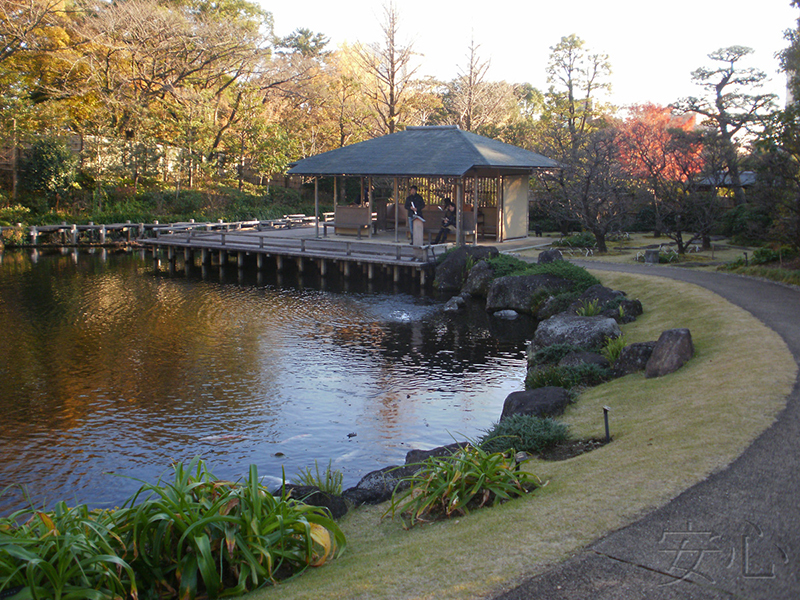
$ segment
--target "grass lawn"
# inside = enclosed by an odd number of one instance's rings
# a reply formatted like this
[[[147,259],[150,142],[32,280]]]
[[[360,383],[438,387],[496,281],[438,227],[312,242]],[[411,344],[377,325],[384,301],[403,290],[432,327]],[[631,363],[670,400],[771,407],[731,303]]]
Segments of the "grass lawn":
[[[607,242],[609,252],[605,255],[595,254],[588,256],[580,249],[559,248],[564,254],[566,258],[579,258],[587,260],[601,260],[605,262],[616,262],[621,263],[634,262],[638,255],[644,255],[644,247],[661,244],[666,248],[672,241],[664,235],[655,239],[651,233],[631,233],[628,239]],[[699,244],[692,246],[690,251],[679,261],[684,264],[689,263],[694,265],[727,263],[743,257],[745,252],[752,258],[755,248],[732,246],[728,240],[712,242],[713,251],[699,251]],[[526,250],[519,253],[523,257],[536,258],[541,250],[536,250]],[[555,241],[559,239],[557,235],[551,238]],[[690,239],[687,234],[683,239]]]
[[[623,328],[628,342],[655,340],[664,328],[689,327],[696,347],[696,357],[676,373],[649,381],[637,373],[586,391],[564,417],[575,437],[602,437],[604,404],[610,407],[612,443],[590,453],[560,462],[531,461],[526,467],[548,483],[528,497],[450,521],[403,530],[399,520],[380,519],[387,506],[364,507],[351,512],[341,523],[349,544],[343,556],[321,568],[309,571],[295,580],[249,594],[249,600],[317,598],[398,598],[463,599],[490,597],[564,559],[610,531],[625,526],[731,462],[773,421],[795,381],[796,365],[783,341],[749,314],[702,288],[659,278],[595,272],[604,284],[642,300],[646,314]]]

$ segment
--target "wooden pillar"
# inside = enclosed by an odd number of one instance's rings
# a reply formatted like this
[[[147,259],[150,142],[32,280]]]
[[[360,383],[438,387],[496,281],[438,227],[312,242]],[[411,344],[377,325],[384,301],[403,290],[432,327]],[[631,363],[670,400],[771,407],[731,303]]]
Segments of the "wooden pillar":
[[[350,261],[344,261],[343,265],[344,269],[344,275],[345,277],[349,277],[350,273]]]
[[[463,220],[464,206],[464,191],[463,178],[461,178],[457,181],[456,188],[457,223],[456,240],[456,246],[460,246],[464,244]]]
[[[31,226],[30,228],[30,232],[31,244],[36,247],[38,240],[38,230],[36,226]]]
[[[276,255],[276,266],[279,271],[283,269],[283,256],[280,255]]]
[[[395,265],[393,268],[393,279],[394,283],[399,283],[400,279],[400,270],[399,266]]]
[[[473,234],[473,245],[477,245],[477,233],[478,211],[479,198],[478,189],[478,177],[477,173],[474,177],[473,186],[474,184],[473,197],[473,215],[474,213],[472,236]]]
[[[319,238],[320,234],[319,229],[319,178],[315,177],[314,181],[315,211],[315,237]]]
[[[297,269],[299,273],[303,273],[304,267],[304,265],[302,257],[296,257],[296,261]]]
[[[374,264],[372,263],[368,263],[367,268],[367,276],[369,280],[373,280],[374,278]]]
[[[318,266],[320,273],[320,275],[325,276],[327,272],[327,263],[325,259],[319,259],[318,262]]]
[[[256,257],[257,268],[259,271],[263,269],[264,263],[264,254],[259,253]]]
[[[218,257],[218,261],[220,266],[224,266],[226,264],[227,258],[227,254],[225,250],[221,249],[219,252]]]
[[[237,253],[237,258],[238,268],[241,269],[244,267],[245,257],[246,253],[241,251]]]
[[[372,177],[368,177],[367,181],[368,189],[368,221],[369,225],[368,230],[368,238],[372,239],[373,233],[372,217],[373,207],[373,192]]]
[[[394,177],[393,182],[393,193],[395,204],[395,217],[394,230],[395,234],[394,239],[395,243],[398,243],[399,239],[399,234],[398,230],[400,209],[401,205],[399,195],[399,182],[397,177]]]
[[[424,269],[419,269],[420,275],[420,285],[424,287],[426,283],[426,270]]]
[[[211,261],[211,255],[210,251],[206,248],[201,249],[201,261],[202,265],[208,265]]]
[[[175,259],[175,250],[173,246],[168,246],[167,249],[167,257],[169,262],[172,263]]]

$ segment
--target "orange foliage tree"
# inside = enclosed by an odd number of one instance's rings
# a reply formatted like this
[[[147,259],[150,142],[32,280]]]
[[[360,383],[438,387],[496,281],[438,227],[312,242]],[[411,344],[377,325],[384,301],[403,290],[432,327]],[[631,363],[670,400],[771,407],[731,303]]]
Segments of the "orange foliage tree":
[[[644,184],[654,211],[656,236],[665,233],[677,243],[679,253],[683,253],[687,245],[693,241],[685,242],[682,236],[690,222],[689,217],[696,214],[699,197],[698,189],[704,166],[702,135],[696,132],[694,116],[690,114],[676,115],[668,108],[650,104],[631,106],[628,117],[620,125],[620,160],[628,173]],[[699,229],[705,229],[696,223],[692,223],[697,234]]]

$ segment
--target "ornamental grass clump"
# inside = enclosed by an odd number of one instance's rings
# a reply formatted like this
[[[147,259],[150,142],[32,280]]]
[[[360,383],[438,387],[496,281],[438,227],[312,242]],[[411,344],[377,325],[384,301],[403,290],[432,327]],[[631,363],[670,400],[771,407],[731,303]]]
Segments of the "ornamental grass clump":
[[[517,470],[517,464],[512,456],[506,453],[491,453],[474,444],[460,449],[451,455],[443,457],[431,457],[419,464],[419,470],[413,475],[401,481],[409,486],[400,492],[401,485],[394,491],[389,508],[383,516],[401,514],[407,529],[421,523],[466,515],[472,510],[488,506],[525,495],[540,485],[540,480],[530,473]]]
[[[343,473],[339,470],[332,468],[332,462],[330,461],[324,472],[320,473],[319,466],[316,460],[314,462],[314,471],[309,467],[299,472],[293,479],[293,483],[300,485],[312,486],[317,488],[321,491],[333,495],[338,496],[342,495]]]
[[[492,425],[481,439],[479,445],[485,452],[526,452],[532,454],[537,454],[549,449],[558,444],[567,440],[568,436],[568,426],[554,419],[522,414],[514,414]]]
[[[145,485],[119,509],[108,511],[90,511],[83,505],[70,510],[61,502],[54,511],[20,511],[0,521],[0,593],[15,590],[23,598],[43,599],[156,598],[212,598],[240,594],[298,574],[310,566],[319,566],[343,551],[346,541],[340,529],[324,509],[305,505],[283,494],[276,497],[260,484],[255,465],[251,465],[248,478],[240,484],[214,478],[202,460],[196,459],[187,465],[175,463],[173,481]]]

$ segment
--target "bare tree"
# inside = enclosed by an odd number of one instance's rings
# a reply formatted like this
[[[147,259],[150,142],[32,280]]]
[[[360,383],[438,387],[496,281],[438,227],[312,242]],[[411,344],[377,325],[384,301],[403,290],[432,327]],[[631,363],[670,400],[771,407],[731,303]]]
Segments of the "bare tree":
[[[368,92],[375,108],[379,121],[379,130],[383,133],[394,133],[402,122],[405,115],[406,97],[418,67],[413,65],[414,53],[412,43],[403,44],[400,38],[400,15],[394,3],[390,1],[384,8],[384,20],[381,25],[383,39],[381,43],[358,46],[357,51],[363,67],[374,80],[374,84]]]

